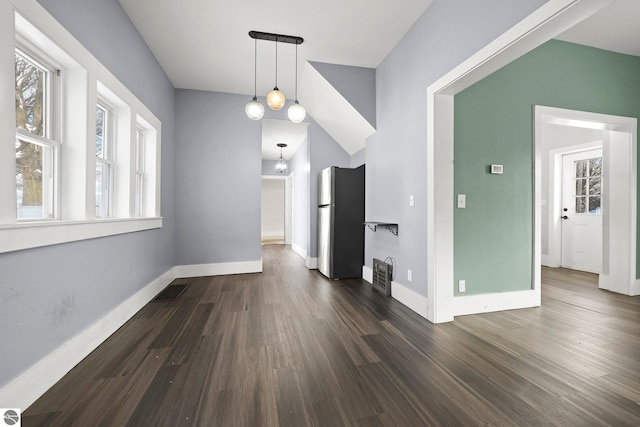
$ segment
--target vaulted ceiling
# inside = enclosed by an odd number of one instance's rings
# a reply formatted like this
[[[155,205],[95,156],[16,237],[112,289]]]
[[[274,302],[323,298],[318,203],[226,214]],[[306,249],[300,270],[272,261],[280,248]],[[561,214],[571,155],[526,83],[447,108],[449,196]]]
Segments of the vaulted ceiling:
[[[269,2],[256,0],[233,1],[211,0],[119,0],[175,87],[180,88],[254,95],[254,40],[247,35],[250,30],[300,36],[306,40],[298,48],[298,74],[308,73],[305,90],[323,86],[311,67],[305,67],[308,61],[376,68],[434,0],[327,0],[319,1],[297,0],[273,0]],[[640,0],[618,0],[557,38],[563,40],[632,55],[640,56]],[[335,108],[344,117],[351,117],[351,123],[339,123],[336,117],[318,117],[321,126],[334,129],[325,129],[350,153],[364,146],[364,140],[374,129],[364,121],[353,122],[354,114],[346,104]],[[264,96],[275,84],[276,44],[268,41],[257,41],[257,95]],[[278,86],[288,99],[293,99],[295,75],[295,45],[279,43],[277,52]],[[302,133],[293,127],[268,123],[263,130],[263,157],[273,157],[275,152],[267,153],[278,138],[300,139]],[[318,110],[318,116],[333,111],[326,104],[341,100],[334,92],[331,99],[320,99],[316,93],[306,93]]]

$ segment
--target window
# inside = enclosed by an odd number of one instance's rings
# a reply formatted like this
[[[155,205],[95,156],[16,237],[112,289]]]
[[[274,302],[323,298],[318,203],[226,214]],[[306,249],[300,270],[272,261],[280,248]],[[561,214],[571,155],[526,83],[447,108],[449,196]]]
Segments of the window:
[[[145,142],[144,138],[145,138],[144,130],[140,128],[136,128],[135,155],[135,209],[135,216],[138,217],[143,216],[143,206],[144,170]]]
[[[602,157],[592,158],[593,159],[580,160],[575,162],[575,169],[576,173],[575,212],[579,214],[601,214],[602,182]]]
[[[115,142],[113,137],[114,131],[113,118],[114,116],[111,109],[107,107],[102,103],[98,103],[96,107],[96,132],[95,145],[96,167],[96,179],[95,183],[96,191],[95,199],[96,203],[95,208],[95,213],[96,217],[107,217],[111,216],[111,208],[113,181],[113,154],[115,146]]]
[[[15,100],[16,122],[15,154],[16,158],[16,195],[17,217],[20,220],[55,218],[56,159],[59,154],[60,144],[54,139],[54,116],[53,107],[55,71],[21,49],[15,49]]]
[[[0,115],[0,134],[8,136],[0,146],[0,253],[74,241],[153,229],[163,227],[160,212],[161,183],[160,179],[161,123],[155,115],[52,17],[41,12],[37,2],[9,1],[14,7],[14,25],[0,25],[0,56],[5,58],[14,56],[15,74],[0,72],[0,94],[9,108],[15,101],[15,113]]]

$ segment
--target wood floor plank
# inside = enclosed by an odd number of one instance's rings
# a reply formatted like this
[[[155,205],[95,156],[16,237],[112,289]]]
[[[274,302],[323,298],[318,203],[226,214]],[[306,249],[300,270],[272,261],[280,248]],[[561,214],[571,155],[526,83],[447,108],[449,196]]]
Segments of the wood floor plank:
[[[24,426],[296,426],[405,426],[544,425],[571,426],[609,425],[613,426],[640,425],[640,300],[597,289],[597,275],[562,269],[543,269],[542,307],[460,317],[450,324],[433,325],[396,301],[381,295],[360,279],[330,281],[316,271],[305,269],[303,260],[284,245],[263,245],[263,273],[179,279],[174,283],[191,285],[175,301],[151,302],[23,413]]]

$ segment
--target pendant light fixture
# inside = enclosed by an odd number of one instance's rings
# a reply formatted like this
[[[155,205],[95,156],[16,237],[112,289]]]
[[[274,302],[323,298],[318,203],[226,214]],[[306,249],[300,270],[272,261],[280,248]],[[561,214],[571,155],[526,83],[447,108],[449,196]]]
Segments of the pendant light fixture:
[[[276,172],[283,174],[287,171],[287,163],[285,159],[283,157],[282,149],[288,146],[287,145],[287,144],[282,143],[278,143],[277,146],[280,147],[280,157],[276,164]]]
[[[298,65],[298,44],[296,43],[295,68],[295,100],[293,104],[289,107],[288,112],[288,116],[290,120],[294,123],[299,123],[303,121],[306,116],[306,111],[304,107],[298,102],[297,95],[298,73],[297,67]]]
[[[277,86],[278,66],[278,41],[276,37],[275,50],[275,86],[273,90],[267,95],[266,100],[267,104],[272,110],[277,111],[281,110],[285,106],[286,99],[283,93],[279,91]]]
[[[295,100],[288,110],[288,116],[291,121],[295,123],[300,123],[306,116],[306,111],[304,107],[300,105],[297,98],[298,70],[298,50],[297,45],[301,44],[305,41],[301,37],[255,31],[250,31],[248,35],[256,41],[256,53],[257,51],[257,39],[276,42],[275,52],[276,54],[275,73],[275,87],[266,97],[266,103],[272,110],[277,111],[281,110],[284,106],[286,102],[285,96],[278,88],[278,43],[296,44],[296,49],[295,56],[296,60],[295,69]],[[246,104],[245,111],[249,118],[255,120],[260,120],[264,115],[264,107],[257,99],[256,79],[257,69],[257,64],[254,76],[254,97],[250,102]],[[257,52],[255,62],[257,63]]]
[[[245,109],[245,113],[249,119],[254,120],[259,120],[263,117],[265,112],[264,107],[257,98],[257,39],[254,39],[254,97],[246,104]]]

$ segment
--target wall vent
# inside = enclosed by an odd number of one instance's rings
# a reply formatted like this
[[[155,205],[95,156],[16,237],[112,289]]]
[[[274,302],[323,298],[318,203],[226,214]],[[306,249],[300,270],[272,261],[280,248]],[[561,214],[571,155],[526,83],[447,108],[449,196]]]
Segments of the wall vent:
[[[374,289],[380,292],[384,295],[389,296],[391,295],[391,283],[393,271],[392,265],[384,262],[380,260],[373,258],[373,277],[372,284]]]

